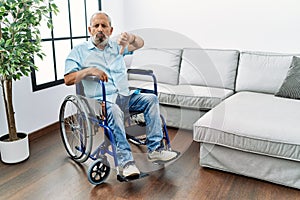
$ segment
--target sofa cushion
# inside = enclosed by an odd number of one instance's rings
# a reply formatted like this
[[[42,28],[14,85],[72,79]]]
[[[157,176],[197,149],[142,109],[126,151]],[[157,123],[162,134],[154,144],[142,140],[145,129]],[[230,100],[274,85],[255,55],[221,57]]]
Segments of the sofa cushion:
[[[160,104],[176,106],[195,109],[199,110],[206,111],[211,109],[217,105],[223,100],[229,96],[233,94],[233,90],[219,88],[207,87],[203,86],[183,85],[176,85],[178,86],[168,87],[168,90],[159,90],[159,98]]]
[[[207,143],[216,144],[239,150],[281,158],[300,161],[300,125],[299,121],[300,117],[300,101],[284,98],[275,97],[274,95],[268,94],[249,92],[238,92],[222,102],[199,119],[194,125],[194,140]]]
[[[236,84],[236,91],[253,91],[274,94],[277,92],[283,81],[285,77],[291,63],[293,55],[288,55],[269,53],[245,52],[241,52],[238,70]]]
[[[275,95],[276,96],[295,99],[300,99],[300,58],[298,57],[293,57],[292,63],[290,68],[284,81],[279,90]]]
[[[174,84],[178,84],[179,68],[181,60],[182,49],[163,49],[149,48],[145,48],[135,52],[131,57],[131,68],[148,69],[152,70],[156,76],[158,82],[163,83]],[[141,80],[152,81],[151,77],[147,76],[136,75],[130,74],[128,79],[135,80]]]
[[[217,105],[224,99],[233,94],[233,90],[224,89],[200,86],[184,85],[176,85],[162,84],[158,84],[158,96],[160,104],[167,105],[182,107],[194,109],[205,111],[209,110]],[[153,83],[135,80],[130,80],[129,82],[130,86],[139,87],[149,89],[153,89]]]
[[[205,86],[221,88],[234,89],[234,84],[236,75],[239,53],[238,51],[234,50],[217,50],[211,49],[189,48],[184,48],[182,56],[182,62],[180,70],[179,84],[188,84]]]

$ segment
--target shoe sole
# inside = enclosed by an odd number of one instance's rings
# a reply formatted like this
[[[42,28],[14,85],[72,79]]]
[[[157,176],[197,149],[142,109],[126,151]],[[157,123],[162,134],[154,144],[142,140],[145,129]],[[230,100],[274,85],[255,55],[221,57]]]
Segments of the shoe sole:
[[[124,176],[126,175],[122,175],[127,178],[130,177],[140,176],[140,173],[134,173]]]

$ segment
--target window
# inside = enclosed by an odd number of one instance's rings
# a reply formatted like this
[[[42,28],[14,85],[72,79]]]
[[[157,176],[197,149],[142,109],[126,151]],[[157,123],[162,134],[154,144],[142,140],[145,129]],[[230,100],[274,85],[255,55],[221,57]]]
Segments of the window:
[[[34,61],[39,70],[31,72],[32,86],[33,91],[36,91],[58,85],[63,83],[64,69],[64,63],[67,56],[70,51],[75,45],[87,40],[89,37],[87,29],[89,18],[92,14],[98,10],[101,10],[101,0],[56,0],[55,2],[60,11],[57,16],[50,15],[53,21],[53,30],[48,29],[45,22],[40,28],[42,40],[41,44],[43,51],[46,55],[43,60],[36,56],[34,57]]]

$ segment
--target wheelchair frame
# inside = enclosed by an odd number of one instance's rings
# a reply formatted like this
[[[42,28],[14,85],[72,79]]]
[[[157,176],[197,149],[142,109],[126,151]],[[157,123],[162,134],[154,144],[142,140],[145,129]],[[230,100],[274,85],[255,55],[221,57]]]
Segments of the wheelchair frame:
[[[101,104],[102,112],[102,116],[98,117],[93,116],[88,105],[88,103],[84,96],[76,95],[68,95],[64,100],[61,107],[59,116],[61,136],[66,150],[70,157],[75,161],[80,163],[84,162],[89,158],[95,161],[88,167],[88,179],[92,184],[97,185],[103,183],[109,175],[110,171],[110,165],[106,155],[112,156],[114,161],[114,165],[117,171],[117,179],[122,182],[144,177],[149,175],[141,172],[140,177],[125,177],[119,174],[119,166],[116,151],[116,144],[112,130],[108,125],[106,115],[107,111],[106,102],[106,91],[104,82],[94,77],[88,77],[89,80],[98,81],[102,89],[103,100]],[[130,69],[129,68],[128,73],[152,76],[154,84],[154,88],[153,90],[138,88],[130,88],[133,89],[138,89],[143,93],[153,93],[157,96],[157,80],[152,70]],[[96,129],[97,128],[102,127],[104,131],[104,140],[92,153],[91,150],[92,150],[93,136],[97,133]],[[162,126],[164,135],[162,141],[165,148],[171,150],[170,141],[165,121],[161,114]],[[131,136],[126,132],[127,139],[135,144],[146,145],[146,142],[133,136]],[[70,103],[72,103],[76,108],[75,116],[67,114],[66,108]],[[73,139],[77,140],[75,146],[73,144]],[[79,93],[80,88],[76,88],[76,93]],[[95,134],[91,133],[95,130]],[[68,140],[72,138],[72,142]],[[70,134],[71,138],[67,135]],[[111,145],[111,151],[109,148]]]

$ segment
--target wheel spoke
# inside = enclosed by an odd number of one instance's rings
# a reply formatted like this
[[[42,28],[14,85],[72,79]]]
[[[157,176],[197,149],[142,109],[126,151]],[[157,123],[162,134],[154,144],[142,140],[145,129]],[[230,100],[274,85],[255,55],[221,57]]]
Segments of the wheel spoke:
[[[91,163],[93,164],[89,167],[88,174],[88,178],[91,183],[96,185],[100,184],[106,180],[110,172],[110,168],[109,164],[106,159],[101,159],[101,158]]]
[[[74,96],[68,96],[63,103],[60,113],[60,117],[61,133],[64,144],[67,151],[71,158],[78,162],[83,162],[88,158],[91,151],[92,139],[90,136],[92,132],[91,129],[91,125],[89,121],[87,121],[88,117],[86,110],[81,101],[78,97],[73,95]]]

